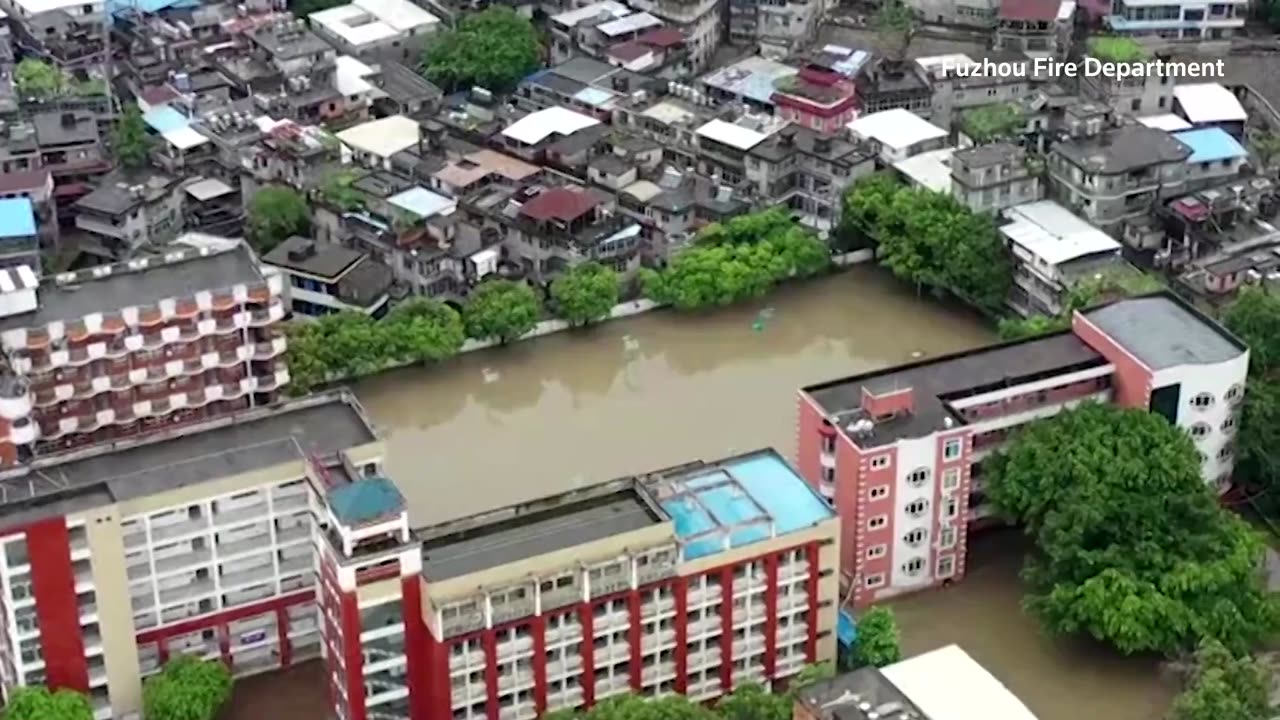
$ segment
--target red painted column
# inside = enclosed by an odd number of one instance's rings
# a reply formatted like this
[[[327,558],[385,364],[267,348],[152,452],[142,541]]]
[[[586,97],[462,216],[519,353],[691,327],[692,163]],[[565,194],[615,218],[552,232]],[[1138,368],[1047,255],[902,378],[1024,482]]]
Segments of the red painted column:
[[[536,712],[540,716],[547,711],[547,678],[546,655],[546,615],[538,614],[533,617],[530,627],[533,644],[534,699]]]
[[[219,645],[220,654],[223,662],[228,668],[234,671],[234,662],[231,654],[230,647],[231,643],[230,638],[229,624],[224,622],[217,625],[216,629]]]
[[[807,547],[807,559],[809,567],[809,574],[806,580],[807,592],[809,600],[809,610],[808,635],[806,643],[806,658],[809,663],[816,662],[817,654],[818,610],[818,583],[820,570],[818,542],[810,542]]]
[[[290,667],[292,663],[291,650],[291,644],[288,634],[289,628],[288,613],[286,609],[281,608],[276,611],[278,642],[278,646],[280,651],[281,661],[281,668],[286,669]]]
[[[426,704],[426,714],[420,717],[416,714],[415,705],[411,704],[412,720],[435,720],[439,718],[448,718],[452,716],[451,685],[449,671],[449,660],[450,656],[448,643],[436,640],[428,626],[425,633],[426,639],[426,648],[425,655],[427,663],[426,673],[427,681],[426,685],[429,700]]]
[[[642,670],[643,662],[642,644],[643,638],[643,627],[641,621],[641,597],[638,590],[633,589],[629,592],[627,599],[629,615],[628,641],[630,653],[630,664],[631,668],[630,683],[633,692],[640,692],[643,684]]]
[[[432,704],[428,685],[430,674],[428,655],[429,649],[428,632],[422,617],[421,596],[421,579],[415,574],[401,578],[401,594],[402,618],[405,625],[405,647],[410,714],[411,720],[427,720]],[[448,671],[447,667],[440,671],[447,677]]]
[[[360,637],[361,627],[357,595],[352,591],[341,596],[341,608],[340,615],[342,626],[342,644],[343,660],[345,667],[349,720],[366,720],[365,691],[363,679],[363,657]]]
[[[727,694],[732,693],[733,654],[732,650],[733,638],[733,610],[734,600],[733,596],[734,566],[727,566],[721,572],[722,601],[721,606],[721,661],[720,674],[722,693]]]
[[[158,659],[161,666],[167,663],[169,658],[168,643],[167,638],[160,638],[157,642]]]
[[[498,720],[499,714],[498,663],[495,632],[491,629],[487,629],[482,632],[482,643],[486,659],[485,672],[486,692],[487,696],[486,709],[488,720]]]
[[[582,645],[583,667],[581,681],[583,689],[584,707],[589,709],[594,703],[594,640],[593,605],[588,602],[579,606],[580,623],[582,630]]]
[[[688,686],[687,646],[688,642],[688,585],[686,577],[677,577],[671,585],[675,610],[674,624],[675,630],[675,648],[674,659],[676,668],[675,689],[677,693],[686,694]]]
[[[766,577],[766,587],[764,596],[766,620],[764,625],[765,639],[765,647],[763,659],[765,678],[773,681],[776,671],[778,607],[778,583],[779,559],[777,554],[770,554],[764,558]]]
[[[89,679],[76,596],[74,571],[70,555],[69,532],[64,518],[60,516],[33,524],[27,528],[26,539],[31,568],[31,579],[40,641],[46,668],[47,685],[52,688],[68,688],[88,693]]]

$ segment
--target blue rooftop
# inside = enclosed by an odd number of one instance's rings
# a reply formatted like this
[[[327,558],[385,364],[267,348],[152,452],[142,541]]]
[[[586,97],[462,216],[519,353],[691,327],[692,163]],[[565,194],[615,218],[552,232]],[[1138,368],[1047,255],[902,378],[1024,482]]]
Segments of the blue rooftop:
[[[661,481],[665,486],[661,505],[672,518],[677,536],[685,542],[684,558],[691,560],[810,527],[833,517],[833,509],[775,452],[771,450],[743,456],[696,468],[683,475],[664,477]]]
[[[400,513],[405,510],[405,502],[403,497],[395,486],[389,479],[379,477],[362,479],[333,489],[328,493],[327,499],[334,516],[344,524],[354,526],[374,522]]]
[[[161,134],[184,128],[190,125],[190,120],[176,109],[166,105],[154,108],[144,113],[143,120],[153,130]]]
[[[852,615],[846,610],[842,608],[838,612],[837,635],[837,639],[840,645],[846,646],[850,646],[854,644],[857,638],[857,632],[856,623]]]
[[[7,238],[16,238],[33,236],[37,233],[33,206],[30,198],[5,198],[0,200],[0,237]]]
[[[1192,155],[1185,161],[1192,164],[1239,158],[1247,156],[1247,150],[1230,134],[1218,127],[1213,127],[1173,133],[1173,137],[1187,146],[1192,150]]]

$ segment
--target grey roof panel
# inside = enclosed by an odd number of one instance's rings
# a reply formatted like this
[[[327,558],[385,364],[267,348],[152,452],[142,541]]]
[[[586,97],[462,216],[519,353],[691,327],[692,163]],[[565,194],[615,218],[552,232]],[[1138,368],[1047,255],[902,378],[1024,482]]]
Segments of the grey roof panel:
[[[1151,369],[1158,370],[1182,364],[1200,365],[1221,363],[1241,356],[1246,348],[1217,325],[1167,295],[1155,295],[1113,303],[1087,313],[1087,318]]]

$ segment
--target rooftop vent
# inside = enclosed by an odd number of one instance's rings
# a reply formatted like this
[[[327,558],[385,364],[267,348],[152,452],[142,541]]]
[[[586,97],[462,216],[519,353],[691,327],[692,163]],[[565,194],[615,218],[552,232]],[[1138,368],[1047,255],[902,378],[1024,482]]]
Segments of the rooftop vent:
[[[300,262],[315,257],[317,253],[317,249],[314,242],[306,242],[288,251],[288,260],[295,262]]]

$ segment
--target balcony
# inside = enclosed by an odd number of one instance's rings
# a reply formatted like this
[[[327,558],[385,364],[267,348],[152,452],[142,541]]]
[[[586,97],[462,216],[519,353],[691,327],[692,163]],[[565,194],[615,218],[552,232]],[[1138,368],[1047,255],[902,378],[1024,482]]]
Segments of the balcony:
[[[168,606],[214,594],[215,588],[213,581],[207,578],[177,587],[160,591],[159,598],[162,606]],[[167,618],[164,622],[170,622]],[[135,606],[135,610],[140,609]]]
[[[163,575],[180,570],[209,563],[212,558],[212,551],[207,548],[198,548],[191,551],[156,559],[155,566],[157,575]],[[145,575],[139,574],[139,578],[148,576],[149,572]]]

